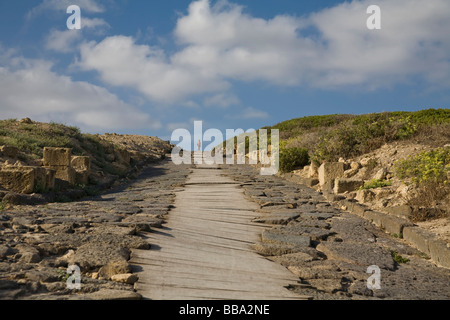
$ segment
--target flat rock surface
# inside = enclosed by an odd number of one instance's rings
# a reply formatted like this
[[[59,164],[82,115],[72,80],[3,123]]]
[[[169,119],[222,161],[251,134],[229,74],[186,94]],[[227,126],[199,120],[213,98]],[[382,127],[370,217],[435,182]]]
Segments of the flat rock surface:
[[[230,165],[222,167],[225,174],[242,184],[248,199],[260,205],[256,212],[258,219],[253,220],[260,222],[266,226],[259,243],[254,245],[254,249],[264,256],[283,265],[299,278],[299,283],[293,286],[292,291],[302,295],[309,295],[315,299],[365,299],[450,299],[450,270],[436,266],[416,249],[411,247],[402,239],[394,238],[359,216],[343,211],[319,193],[306,186],[285,180],[277,176],[267,177],[261,176],[258,169],[247,166],[236,166]],[[379,266],[381,274],[381,289],[368,289],[367,280],[372,275],[366,272],[370,265]],[[290,217],[289,213],[296,217],[283,221],[282,225],[269,224],[272,215],[276,221],[279,212],[283,212],[282,216]],[[311,241],[309,246],[301,245],[298,240],[302,237],[309,237]]]

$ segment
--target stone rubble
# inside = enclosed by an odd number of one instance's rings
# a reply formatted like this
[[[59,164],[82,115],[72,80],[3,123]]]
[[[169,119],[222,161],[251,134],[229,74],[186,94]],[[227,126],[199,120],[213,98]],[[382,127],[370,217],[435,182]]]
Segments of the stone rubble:
[[[176,188],[183,184],[189,172],[187,167],[174,165],[170,162],[163,161],[144,170],[138,178],[127,184],[121,185],[100,195],[69,203],[49,203],[40,205],[20,206],[0,212],[0,299],[37,299],[66,300],[79,299],[83,300],[140,299],[139,295],[134,292],[134,285],[138,280],[129,261],[133,249],[149,249],[151,245],[145,239],[143,233],[161,227],[172,206]],[[68,289],[65,281],[68,276],[66,272],[69,265],[79,265],[81,273],[81,289]],[[77,158],[75,167],[80,167],[85,164],[84,159]]]
[[[260,176],[258,169],[248,166],[224,166],[224,173],[241,183],[249,200],[259,203],[261,209],[256,211],[257,219],[253,221],[274,225],[262,233],[261,242],[254,245],[254,249],[264,256],[283,265],[300,278],[298,284],[292,284],[291,290],[303,296],[309,296],[314,299],[435,299],[450,299],[450,270],[438,266],[425,255],[403,239],[395,238],[363,217],[342,209],[335,195],[317,191],[298,182],[276,176]],[[381,269],[381,289],[367,289],[367,282],[369,275],[366,268],[375,264]],[[326,166],[322,170],[322,182],[331,169]],[[404,263],[395,260],[398,256],[410,260]],[[350,164],[348,170],[356,169],[361,165]],[[333,176],[328,181],[328,187],[332,185]],[[343,163],[335,165],[343,170]],[[407,232],[408,237],[413,237],[412,232]],[[405,232],[411,230],[404,226]]]

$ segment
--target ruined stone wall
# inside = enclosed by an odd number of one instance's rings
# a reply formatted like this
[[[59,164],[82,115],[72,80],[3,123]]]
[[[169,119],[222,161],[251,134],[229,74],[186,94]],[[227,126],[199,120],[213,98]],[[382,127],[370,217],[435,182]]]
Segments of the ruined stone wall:
[[[0,187],[13,192],[26,194],[47,192],[57,188],[61,189],[78,185],[85,185],[89,183],[90,167],[90,157],[72,156],[72,149],[68,148],[44,148],[42,166],[23,166],[20,161],[16,161],[13,165],[12,163],[16,158],[18,154],[18,148],[7,146],[0,146],[0,155],[8,159],[0,169]]]

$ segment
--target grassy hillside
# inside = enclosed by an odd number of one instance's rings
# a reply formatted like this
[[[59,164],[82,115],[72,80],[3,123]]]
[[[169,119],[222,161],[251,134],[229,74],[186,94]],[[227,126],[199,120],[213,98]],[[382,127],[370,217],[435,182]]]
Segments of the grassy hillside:
[[[369,157],[373,163],[373,168],[367,172],[373,174],[383,166],[376,161],[383,158],[394,164],[390,169],[390,180],[366,181],[367,188],[376,189],[386,186],[395,185],[390,194],[390,201],[404,197],[397,192],[397,187],[403,185],[407,186],[406,204],[411,206],[414,210],[410,218],[414,221],[425,221],[429,219],[448,216],[450,203],[450,109],[430,109],[414,112],[390,112],[359,115],[333,115],[306,117],[286,121],[264,129],[280,129],[280,171],[290,172],[311,163],[318,165],[324,162],[335,162],[342,158],[346,160]],[[399,146],[408,152],[404,157],[396,153]]]
[[[337,161],[340,157],[347,158],[355,157],[375,150],[387,143],[395,141],[407,140],[438,147],[450,142],[450,109],[430,109],[414,112],[389,112],[360,115],[332,115],[307,117],[289,120],[265,129],[280,129],[281,150],[286,149],[301,148],[306,149],[311,160],[319,164],[326,161]]]
[[[22,122],[12,119],[7,120],[0,120],[0,145],[5,145],[17,147],[20,150],[18,159],[26,163],[30,163],[43,157],[43,147],[61,147],[73,149],[73,155],[86,156],[90,156],[93,167],[101,170],[109,174],[123,174],[114,167],[108,159],[108,154],[113,154],[115,150],[119,149],[122,147],[101,139],[96,135],[81,133],[77,127],[68,126],[56,123]]]

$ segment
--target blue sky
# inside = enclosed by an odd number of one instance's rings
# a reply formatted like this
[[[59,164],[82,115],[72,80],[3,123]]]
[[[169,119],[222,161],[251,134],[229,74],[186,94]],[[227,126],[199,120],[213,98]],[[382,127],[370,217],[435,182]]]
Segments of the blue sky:
[[[173,130],[181,127],[192,131],[194,120],[202,120],[204,129],[255,129],[293,118],[314,115],[341,113],[355,114],[401,110],[412,111],[427,108],[448,108],[450,99],[450,2],[446,0],[385,0],[337,1],[327,0],[307,1],[285,0],[173,1],[151,0],[30,0],[2,1],[0,8],[0,119],[29,117],[38,121],[54,121],[80,127],[85,132],[97,133],[112,132],[150,135],[169,139]],[[68,30],[66,8],[73,3],[81,8],[82,30]],[[381,30],[369,30],[366,25],[368,6],[376,4],[381,8]]]

